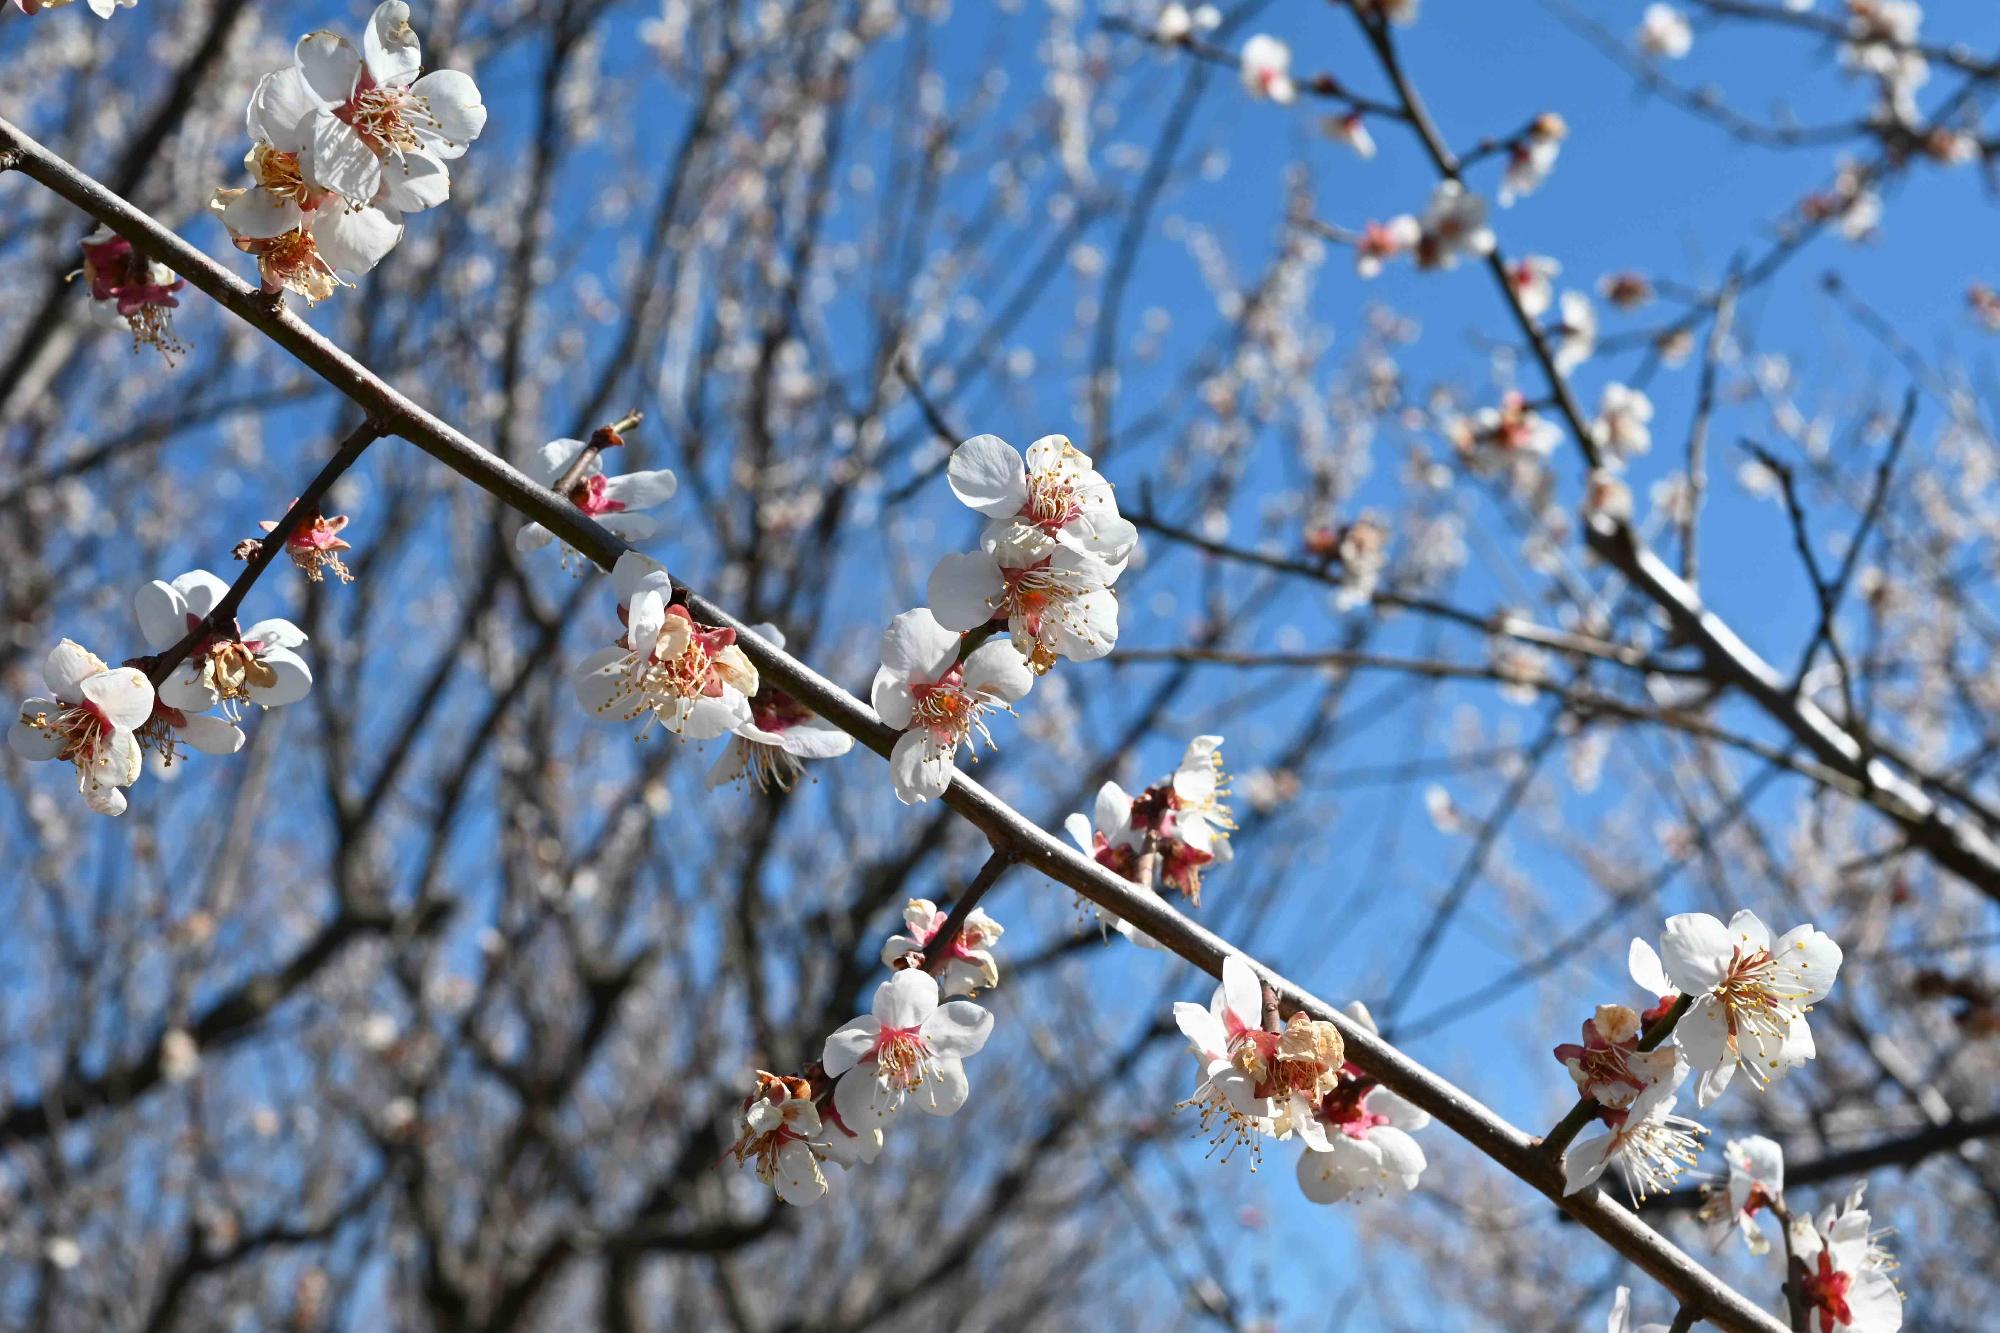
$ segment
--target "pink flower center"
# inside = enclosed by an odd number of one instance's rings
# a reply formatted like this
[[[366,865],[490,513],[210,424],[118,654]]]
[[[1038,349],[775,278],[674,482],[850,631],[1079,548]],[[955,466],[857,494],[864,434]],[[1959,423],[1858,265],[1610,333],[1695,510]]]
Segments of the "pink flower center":
[[[585,513],[593,516],[624,511],[627,507],[624,502],[608,497],[608,479],[601,473],[590,476],[573,488],[570,497],[577,507]]]
[[[1818,1257],[1818,1270],[1808,1274],[1802,1283],[1806,1304],[1819,1312],[1822,1333],[1832,1333],[1836,1326],[1852,1323],[1852,1315],[1847,1298],[1853,1275],[1834,1269],[1829,1253],[1823,1249]]]
[[[874,1049],[865,1062],[873,1062],[881,1079],[907,1090],[923,1082],[925,1064],[929,1053],[918,1028],[896,1028],[885,1025],[878,1035]]]

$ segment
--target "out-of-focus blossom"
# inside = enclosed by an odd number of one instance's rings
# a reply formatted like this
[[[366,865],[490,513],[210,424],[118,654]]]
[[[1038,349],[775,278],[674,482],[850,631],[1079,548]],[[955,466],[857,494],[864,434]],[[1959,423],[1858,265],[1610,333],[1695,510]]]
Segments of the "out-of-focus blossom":
[[[1405,214],[1394,217],[1385,222],[1368,221],[1355,244],[1357,275],[1364,279],[1371,279],[1378,275],[1387,260],[1406,254],[1416,252],[1423,239],[1422,224],[1413,216]]]
[[[1296,98],[1296,88],[1290,72],[1291,50],[1285,42],[1266,34],[1257,34],[1246,40],[1240,58],[1240,73],[1244,86],[1253,96],[1265,98],[1279,104],[1288,104]]]
[[[1663,59],[1682,59],[1691,51],[1693,37],[1692,28],[1684,15],[1672,6],[1662,3],[1653,3],[1645,10],[1636,37],[1638,48],[1648,56]]]
[[[1648,394],[1619,382],[1611,382],[1601,392],[1598,413],[1592,424],[1593,434],[1598,444],[1615,458],[1623,459],[1648,452],[1651,444],[1650,424],[1654,410]]]
[[[1524,313],[1531,319],[1537,319],[1547,312],[1554,298],[1553,280],[1561,271],[1561,263],[1551,258],[1535,255],[1525,255],[1511,263],[1508,268],[1509,280],[1517,301]]]
[[[1221,23],[1220,11],[1214,5],[1204,4],[1191,8],[1179,3],[1168,3],[1161,7],[1155,19],[1154,37],[1161,42],[1182,42],[1193,36],[1211,31]]]
[[[1419,266],[1426,269],[1451,269],[1463,255],[1485,256],[1495,248],[1495,238],[1486,221],[1486,206],[1483,199],[1468,192],[1454,179],[1437,184],[1427,210],[1419,222],[1420,232],[1416,255]]]
[[[1376,156],[1377,146],[1360,112],[1350,112],[1343,115],[1325,117],[1321,123],[1323,131],[1329,139],[1344,144],[1366,161]]]
[[[1600,278],[1597,287],[1600,296],[1614,307],[1622,311],[1632,311],[1650,302],[1654,294],[1653,284],[1645,276],[1635,272],[1623,271],[1604,275]]]
[[[1764,1255],[1771,1247],[1757,1215],[1763,1210],[1782,1203],[1784,1172],[1783,1154],[1778,1144],[1763,1136],[1752,1136],[1727,1142],[1723,1153],[1729,1169],[1726,1185],[1703,1187],[1702,1219],[1708,1226],[1715,1245],[1719,1249],[1733,1235],[1742,1234],[1751,1255]]]
[[[1568,130],[1564,117],[1552,112],[1544,112],[1536,117],[1526,132],[1509,146],[1507,162],[1497,197],[1501,206],[1506,207],[1537,189],[1552,173]]]
[[[1967,302],[1973,314],[1987,332],[2000,332],[2000,293],[1996,293],[1994,289],[1982,283],[1972,283],[1967,292]]]
[[[1460,454],[1476,467],[1512,457],[1547,457],[1561,438],[1561,430],[1529,406],[1524,396],[1517,391],[1508,391],[1498,406],[1481,408],[1469,417],[1455,418],[1446,424],[1446,434]]]
[[[1572,290],[1563,292],[1558,303],[1559,324],[1556,328],[1552,358],[1559,372],[1569,374],[1595,354],[1598,332],[1598,322],[1594,306],[1584,293]]]
[[[1612,1307],[1607,1320],[1606,1333],[1670,1333],[1668,1326],[1656,1323],[1634,1325],[1630,1306],[1631,1298],[1630,1288],[1620,1285],[1616,1290]]]

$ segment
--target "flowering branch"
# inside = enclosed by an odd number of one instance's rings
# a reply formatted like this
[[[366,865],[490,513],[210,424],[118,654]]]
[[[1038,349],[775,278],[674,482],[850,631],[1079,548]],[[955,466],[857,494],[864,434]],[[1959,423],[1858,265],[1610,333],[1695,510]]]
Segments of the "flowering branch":
[[[167,228],[0,118],[0,149],[19,153],[17,169],[92,215],[267,336],[368,412],[380,430],[401,435],[508,506],[539,522],[578,551],[608,570],[629,547],[579,509],[407,398],[275,300],[261,295]],[[1270,969],[1251,963],[1285,1015],[1301,1013],[1339,1029],[1351,1064],[1442,1122],[1510,1173],[1543,1194],[1718,1327],[1737,1333],[1771,1333],[1782,1326],[1666,1238],[1598,1190],[1564,1195],[1562,1178],[1528,1135],[1376,1035],[1367,1026]],[[939,799],[1018,859],[1114,914],[1213,976],[1222,974],[1224,960],[1246,956],[1150,891],[1145,891],[1067,846],[965,775],[954,771]],[[901,735],[858,699],[686,586],[675,582],[675,593],[702,623],[729,630],[754,666],[798,702],[886,758]]]
[[[1552,1161],[1558,1160],[1579,1132],[1597,1118],[1602,1106],[1597,1099],[1586,1096],[1581,1098],[1543,1140],[1542,1149]],[[1691,1006],[1693,997],[1682,993],[1662,1016],[1648,1026],[1637,1045],[1637,1051],[1644,1052],[1656,1049],[1670,1036],[1681,1018]]]
[[[1003,874],[1018,858],[1008,847],[996,845],[935,935],[926,946],[924,969],[934,975],[940,973],[952,956],[952,949],[971,914],[978,908],[983,898]]]

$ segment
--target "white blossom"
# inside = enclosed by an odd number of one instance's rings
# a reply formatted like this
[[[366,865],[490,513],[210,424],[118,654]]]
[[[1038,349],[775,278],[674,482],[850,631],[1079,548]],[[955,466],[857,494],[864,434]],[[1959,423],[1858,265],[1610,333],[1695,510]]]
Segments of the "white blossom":
[[[269,618],[240,631],[233,626],[214,626],[159,688],[159,702],[189,715],[220,706],[232,720],[246,703],[268,708],[296,703],[308,694],[314,681],[309,667],[295,650],[307,641],[305,633],[287,619]],[[168,583],[157,579],[138,590],[133,605],[143,639],[154,653],[166,651],[199,626],[228,592],[228,585],[208,570],[193,570]],[[213,744],[202,744],[193,733],[187,737],[200,748],[229,753],[236,746],[205,723],[193,728]]]
[[[857,1134],[889,1124],[909,1099],[928,1114],[949,1116],[964,1104],[969,1088],[961,1061],[982,1049],[992,1028],[992,1014],[967,1000],[953,1000],[940,1005],[938,982],[922,970],[902,970],[877,989],[871,1013],[850,1021],[827,1038],[821,1060],[827,1074],[838,1079],[832,1101],[844,1124]]]
[[[1266,34],[1255,34],[1245,42],[1240,55],[1240,73],[1245,88],[1253,95],[1280,104],[1288,104],[1296,98],[1296,87],[1290,73],[1291,51],[1287,43]]]
[[[1492,252],[1496,244],[1494,235],[1486,221],[1486,206],[1483,198],[1467,192],[1457,180],[1446,180],[1437,184],[1427,210],[1419,221],[1420,237],[1415,250],[1419,266],[1426,269],[1451,269],[1462,255],[1484,256]]]
[[[1650,424],[1654,413],[1653,405],[1646,392],[1612,381],[1601,392],[1597,417],[1591,425],[1597,443],[1616,458],[1627,458],[1648,452],[1651,444]]]
[[[1644,11],[1636,40],[1641,51],[1652,58],[1679,59],[1689,54],[1694,34],[1686,17],[1672,6],[1662,3],[1653,3]]]
[[[1623,1111],[1605,1110],[1599,1114],[1606,1123],[1605,1132],[1572,1144],[1564,1156],[1565,1194],[1573,1194],[1596,1182],[1612,1163],[1618,1164],[1634,1202],[1672,1187],[1697,1158],[1704,1128],[1692,1120],[1673,1114],[1677,1090],[1688,1074],[1684,1064],[1670,1076],[1652,1084]]]
[[[1861,1206],[1865,1186],[1859,1186],[1840,1206],[1827,1208],[1818,1219],[1794,1215],[1790,1229],[1791,1247],[1807,1271],[1799,1284],[1811,1323],[1822,1333],[1895,1333],[1903,1323],[1902,1296],[1891,1276],[1896,1262],[1880,1244],[1869,1212]]]
[[[1723,1151],[1729,1174],[1723,1187],[1705,1186],[1701,1216],[1709,1228],[1714,1245],[1719,1249],[1731,1235],[1741,1234],[1751,1255],[1764,1255],[1771,1247],[1757,1214],[1783,1201],[1784,1167],[1782,1151],[1777,1143],[1766,1137],[1755,1135],[1728,1141]]]
[[[610,476],[604,471],[601,447],[595,452],[583,440],[558,439],[540,447],[536,479],[550,487],[565,479],[580,459],[583,463],[564,494],[580,511],[626,542],[641,542],[655,533],[658,521],[641,511],[663,504],[677,492],[677,478],[670,469],[657,469]],[[530,522],[516,533],[516,547],[524,552],[546,546],[554,536],[542,524]]]
[[[683,606],[667,604],[673,590],[667,571],[658,561],[627,551],[614,566],[613,582],[626,622],[626,635],[617,643],[592,654],[579,666],[575,684],[579,703],[593,715],[627,721],[650,714],[640,733],[643,737],[656,719],[668,730],[691,740],[712,740],[751,720],[749,697],[759,689],[758,672],[736,644],[734,630],[698,625]]]
[[[148,721],[154,706],[154,688],[144,673],[132,667],[112,668],[75,642],[64,638],[49,654],[42,668],[47,697],[32,697],[23,702],[7,737],[11,749],[29,761],[63,760],[75,764],[79,791],[91,810],[115,816],[127,808],[122,788],[132,785],[141,774],[142,758],[136,731]]]
[[[733,727],[733,738],[707,777],[707,786],[716,787],[741,779],[762,790],[787,790],[803,769],[803,760],[839,757],[851,750],[854,738],[759,676],[758,686],[748,698],[749,718]],[[782,650],[786,637],[772,624],[764,623],[751,627],[756,635]]]
[[[990,947],[1004,932],[1003,926],[981,908],[975,908],[967,917],[951,945],[950,956],[936,974],[943,995],[971,995],[998,985],[998,968]],[[893,935],[884,944],[880,956],[885,965],[894,966],[912,954],[923,954],[947,921],[950,913],[928,899],[916,898],[908,901],[903,914],[906,932]]]
[[[882,638],[882,663],[871,689],[873,705],[885,724],[904,732],[891,753],[891,777],[899,800],[911,805],[942,795],[949,785],[959,748],[977,736],[991,742],[984,715],[995,710],[1007,711],[1030,691],[1034,677],[1026,660],[1010,641],[991,640],[959,661],[960,636],[940,625],[927,607],[897,615]]]

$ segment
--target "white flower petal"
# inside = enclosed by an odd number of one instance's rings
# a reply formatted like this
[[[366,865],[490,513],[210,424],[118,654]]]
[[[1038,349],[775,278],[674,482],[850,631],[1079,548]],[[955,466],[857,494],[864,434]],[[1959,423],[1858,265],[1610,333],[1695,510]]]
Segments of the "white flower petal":
[[[1016,702],[1028,694],[1034,682],[1034,676],[1025,659],[1010,641],[995,639],[981,646],[968,656],[964,664],[964,680],[967,689],[1010,703]]]
[[[1732,936],[1720,920],[1706,913],[1685,913],[1668,918],[1662,942],[1662,961],[1667,976],[1678,990],[1698,995],[1711,989],[1724,980],[1733,950]]]
[[[296,64],[312,95],[325,105],[336,106],[345,102],[352,96],[361,67],[361,57],[344,37],[328,30],[319,30],[302,37],[295,48]]]
[[[350,200],[372,201],[380,188],[383,177],[381,160],[353,126],[331,115],[320,115],[313,120],[311,141],[300,163],[308,179],[323,189],[332,190]],[[339,208],[337,203],[329,200],[319,211]]]
[[[884,633],[881,646],[882,665],[911,683],[928,684],[941,679],[956,661],[959,644],[959,635],[943,627],[926,607],[896,615]]]
[[[236,753],[243,746],[245,738],[240,728],[222,718],[206,714],[187,714],[184,721],[176,730],[178,736],[196,749],[205,753],[223,755]]]
[[[363,53],[368,72],[378,85],[402,87],[414,80],[421,65],[420,42],[409,23],[410,7],[401,0],[387,0],[376,8],[364,32]]]
[[[873,1016],[861,1016],[846,1023],[826,1039],[822,1053],[822,1062],[829,1076],[838,1077],[856,1066],[860,1059],[872,1051],[880,1035],[881,1023]]]
[[[929,578],[926,592],[930,608],[939,624],[953,631],[969,631],[987,623],[1005,598],[1006,584],[999,565],[992,556],[982,551],[948,554],[940,559]]]
[[[273,648],[258,654],[259,660],[277,676],[276,683],[267,686],[251,685],[250,692],[252,700],[265,707],[285,706],[302,700],[309,692],[313,682],[311,671],[303,659],[289,649]]]
[[[170,648],[185,635],[189,627],[186,603],[170,584],[155,579],[138,590],[134,597],[134,610],[145,645],[155,653]]]
[[[986,1043],[993,1025],[993,1015],[981,1006],[965,1000],[955,1000],[939,1006],[923,1024],[924,1041],[934,1056],[943,1059],[960,1059],[977,1053]]]
[[[83,682],[108,668],[103,661],[72,640],[65,638],[49,654],[44,663],[44,681],[51,693],[59,700],[72,704],[83,701]]]
[[[460,70],[437,70],[418,79],[412,87],[412,92],[426,101],[430,115],[436,123],[435,138],[429,141],[429,148],[442,158],[451,159],[462,155],[469,144],[479,136],[488,117],[475,82]]]
[[[938,1059],[932,1063],[929,1076],[913,1096],[919,1110],[935,1116],[949,1116],[955,1114],[965,1103],[969,1094],[969,1084],[961,1062],[954,1058]]]
[[[330,199],[313,214],[312,233],[321,257],[336,270],[358,276],[370,272],[402,239],[405,227],[374,207],[347,208]]]
[[[984,434],[965,441],[953,452],[947,467],[947,478],[953,493],[966,505],[990,517],[1006,517],[1018,512],[1028,499],[1027,475],[1022,456],[997,436]]]
[[[903,969],[877,988],[872,1007],[873,1016],[886,1028],[903,1029],[921,1029],[939,1008],[939,994],[937,982],[926,972]]]
[[[137,669],[127,667],[103,671],[85,679],[81,687],[84,699],[91,703],[111,726],[122,731],[132,731],[145,724],[154,709],[155,690],[145,674]]]
[[[308,141],[307,121],[324,105],[313,93],[297,66],[292,65],[265,75],[253,90],[246,114],[246,124],[249,136],[253,141],[261,141],[282,152],[298,153]]]

